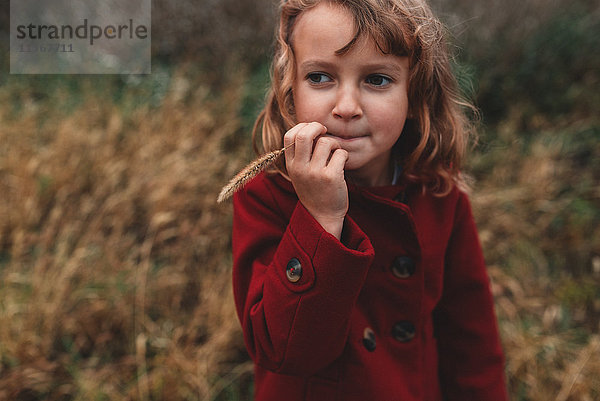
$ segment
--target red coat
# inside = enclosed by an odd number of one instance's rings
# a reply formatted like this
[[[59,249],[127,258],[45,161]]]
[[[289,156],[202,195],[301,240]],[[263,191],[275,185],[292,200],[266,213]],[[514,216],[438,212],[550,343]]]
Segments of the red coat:
[[[234,268],[233,272],[234,296],[248,351],[255,362],[255,399],[279,401],[368,401],[507,400],[502,353],[486,270],[467,196],[456,189],[443,199],[408,191],[397,186],[363,189],[349,186],[350,208],[345,221],[341,242],[323,230],[298,200],[291,184],[279,175],[262,173],[234,196],[233,246]],[[392,200],[405,195],[404,203]]]

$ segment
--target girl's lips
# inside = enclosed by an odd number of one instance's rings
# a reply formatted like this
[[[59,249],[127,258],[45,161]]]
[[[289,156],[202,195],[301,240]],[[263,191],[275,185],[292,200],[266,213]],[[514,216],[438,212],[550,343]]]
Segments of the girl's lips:
[[[328,136],[345,141],[351,141],[360,139],[365,137],[368,135],[343,135],[327,132],[326,136]]]

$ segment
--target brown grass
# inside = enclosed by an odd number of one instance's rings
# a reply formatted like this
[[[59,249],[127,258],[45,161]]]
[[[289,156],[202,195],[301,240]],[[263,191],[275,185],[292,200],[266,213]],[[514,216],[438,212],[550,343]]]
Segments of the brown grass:
[[[141,399],[210,399],[225,374],[248,375],[248,365],[237,366],[244,353],[231,295],[230,276],[230,209],[214,204],[220,185],[240,167],[238,160],[245,158],[247,140],[227,143],[240,133],[235,114],[239,93],[234,89],[215,99],[201,86],[190,87],[185,105],[174,85],[159,108],[139,107],[128,115],[109,101],[92,97],[70,114],[62,113],[48,101],[26,100],[22,111],[16,118],[3,106],[0,133],[0,249],[2,260],[0,267],[0,400],[31,399]],[[2,104],[8,104],[10,93],[3,92]],[[187,78],[180,73],[172,82],[183,82]]]
[[[573,137],[587,126],[594,126],[594,119],[551,129],[540,126],[540,133],[534,138],[519,138],[519,130],[508,122],[501,128],[497,139],[488,144],[488,151],[474,155],[472,163],[475,167],[491,158],[494,166],[481,177],[473,196],[474,210],[490,272],[507,360],[507,373],[512,400],[594,400],[600,398],[600,291],[600,268],[594,270],[592,265],[599,263],[600,228],[594,222],[598,215],[579,221],[573,205],[582,200],[598,206],[600,199],[598,171],[581,166],[584,161],[567,149]],[[594,155],[600,155],[600,144],[593,140],[588,144],[578,144]],[[561,221],[560,229],[554,228]],[[525,146],[524,139],[531,141]]]

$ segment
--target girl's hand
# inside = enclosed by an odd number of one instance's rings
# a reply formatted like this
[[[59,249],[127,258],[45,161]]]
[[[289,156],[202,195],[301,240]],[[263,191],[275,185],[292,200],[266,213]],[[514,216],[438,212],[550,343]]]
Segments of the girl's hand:
[[[286,168],[299,199],[304,206],[326,231],[340,239],[345,216],[348,210],[348,192],[344,174],[344,167],[347,160],[348,154],[335,139],[323,136],[327,131],[326,127],[316,122],[300,123],[289,130],[284,137],[284,146],[295,144],[285,150]]]

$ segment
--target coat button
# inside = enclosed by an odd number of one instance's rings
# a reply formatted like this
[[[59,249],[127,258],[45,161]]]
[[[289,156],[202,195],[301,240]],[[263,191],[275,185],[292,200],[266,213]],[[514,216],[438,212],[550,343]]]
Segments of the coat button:
[[[374,351],[376,347],[376,342],[375,335],[372,329],[368,327],[364,329],[363,340],[363,344],[366,349],[370,352]]]
[[[406,256],[400,256],[396,257],[392,263],[391,268],[393,275],[399,278],[404,279],[408,278],[414,274],[416,269],[414,261],[410,258]]]
[[[416,330],[414,324],[408,321],[400,321],[395,324],[392,329],[392,335],[394,339],[400,342],[409,342],[414,338]]]
[[[288,280],[293,283],[299,281],[302,275],[302,269],[300,261],[296,258],[292,258],[288,263],[286,267],[286,275]]]

